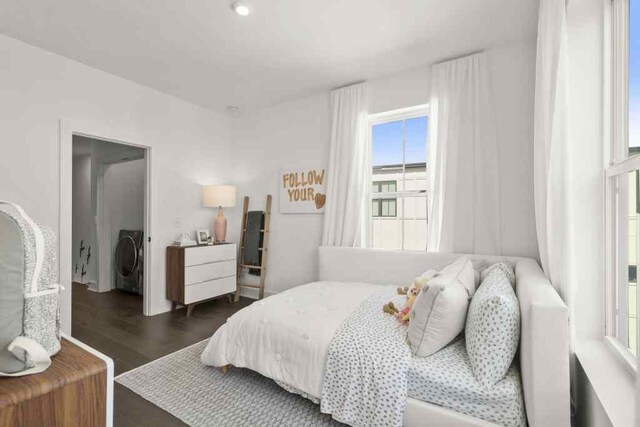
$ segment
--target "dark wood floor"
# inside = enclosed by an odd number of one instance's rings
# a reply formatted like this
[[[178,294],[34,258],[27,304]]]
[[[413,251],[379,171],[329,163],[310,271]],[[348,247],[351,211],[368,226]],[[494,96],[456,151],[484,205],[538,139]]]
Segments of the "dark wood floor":
[[[191,316],[186,318],[186,308],[150,317],[142,315],[142,297],[115,290],[107,293],[99,293],[88,291],[85,285],[74,283],[72,295],[72,336],[114,359],[116,376],[122,373],[210,337],[230,316],[240,309],[249,305],[252,301],[244,298],[237,303],[229,303],[225,297],[198,305]],[[122,386],[115,383],[114,426],[165,426],[184,425],[181,421]]]

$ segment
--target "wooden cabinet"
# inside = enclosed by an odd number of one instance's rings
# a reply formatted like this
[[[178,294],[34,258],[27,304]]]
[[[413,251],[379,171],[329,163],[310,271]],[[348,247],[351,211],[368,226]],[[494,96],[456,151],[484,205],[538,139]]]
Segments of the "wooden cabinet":
[[[172,310],[179,304],[188,306],[187,315],[188,317],[197,303],[236,292],[237,282],[236,278],[237,268],[237,244],[221,244],[210,246],[176,247],[172,246],[167,248],[166,259],[166,298],[172,301]]]
[[[61,350],[52,357],[52,364],[46,371],[37,374],[19,377],[8,377],[0,378],[0,426],[111,426],[113,419],[113,363],[111,359],[70,337],[64,337],[61,343]]]

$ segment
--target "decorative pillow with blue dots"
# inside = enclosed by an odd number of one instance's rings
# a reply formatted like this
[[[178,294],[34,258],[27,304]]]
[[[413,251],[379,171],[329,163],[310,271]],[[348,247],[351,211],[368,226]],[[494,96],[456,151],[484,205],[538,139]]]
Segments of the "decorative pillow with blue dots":
[[[483,280],[470,303],[465,327],[466,345],[469,359],[474,375],[480,384],[486,387],[491,387],[503,378],[508,370],[518,349],[520,334],[520,314],[518,300],[513,289],[513,283],[515,276],[509,264],[499,263],[488,268],[483,274]]]

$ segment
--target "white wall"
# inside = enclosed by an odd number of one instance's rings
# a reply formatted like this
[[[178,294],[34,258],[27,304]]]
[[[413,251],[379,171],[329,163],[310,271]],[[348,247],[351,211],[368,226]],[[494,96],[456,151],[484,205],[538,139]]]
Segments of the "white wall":
[[[489,50],[494,99],[496,111],[500,174],[501,231],[503,254],[539,258],[535,222],[533,185],[533,128],[535,73],[535,44],[532,40],[530,44],[505,46]]]
[[[92,283],[95,285],[97,281],[96,271],[97,247],[95,243],[95,217],[92,207],[92,163],[90,154],[73,156],[73,194],[72,215],[73,219],[72,238],[72,275],[73,281],[88,284]],[[92,257],[87,265],[87,252],[89,247],[91,247]],[[80,257],[80,245],[81,241],[83,242],[84,250]],[[81,274],[84,265],[86,274],[83,278]],[[97,290],[93,286],[92,289]]]
[[[319,95],[272,107],[239,119],[235,122],[233,138],[235,158],[233,162],[235,166],[230,178],[238,187],[238,206],[234,209],[224,209],[229,222],[229,241],[237,241],[239,237],[239,225],[242,208],[241,197],[250,196],[250,209],[264,209],[265,198],[268,193],[274,196],[270,228],[266,292],[277,292],[315,279],[317,275],[317,249],[321,242],[323,215],[313,214],[280,215],[276,178],[281,167],[325,166],[328,158],[328,144],[330,133],[329,93]]]
[[[254,206],[263,206],[263,198],[268,192],[274,196],[274,202],[267,268],[266,292],[276,292],[317,279],[317,248],[321,241],[323,215],[279,215],[276,176],[280,167],[303,167],[307,165],[327,165],[330,138],[329,92],[237,116],[233,124],[233,140],[236,166],[231,176],[232,181],[239,186],[239,196],[250,195]],[[532,150],[533,130],[533,99],[535,64],[535,46],[533,42],[489,49],[498,121],[498,131],[500,154],[503,227],[502,231],[505,254],[538,257],[533,204]],[[429,98],[429,67],[370,81],[371,98],[370,113],[374,113],[427,103]],[[238,225],[241,209],[226,210],[230,223],[230,239],[238,239]]]
[[[119,230],[144,230],[144,194],[146,167],[146,159],[141,159],[133,161],[113,164],[106,166],[103,177],[104,205],[102,210],[103,220],[103,225],[110,238],[104,254],[100,253],[101,257],[105,256],[108,260],[104,264],[113,267],[113,257],[119,238]],[[104,284],[100,283],[100,289],[115,289],[113,268],[109,268],[108,283]]]
[[[55,230],[59,231],[60,165],[59,119],[63,118],[85,127],[97,126],[132,135],[135,143],[150,146],[152,151],[151,194],[152,223],[151,228],[153,266],[150,279],[152,290],[150,301],[151,315],[167,310],[171,307],[165,299],[165,248],[181,230],[190,231],[211,226],[214,213],[201,207],[201,184],[225,181],[229,175],[230,155],[230,123],[226,117],[159,92],[108,74],[4,36],[0,36],[0,147],[0,198],[14,201],[22,205],[32,217]],[[70,286],[66,286],[61,305],[63,330],[69,332],[71,309]]]

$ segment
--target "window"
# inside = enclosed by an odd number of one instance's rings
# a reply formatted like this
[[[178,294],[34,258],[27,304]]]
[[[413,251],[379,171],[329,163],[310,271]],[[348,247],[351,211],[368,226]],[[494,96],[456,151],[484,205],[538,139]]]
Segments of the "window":
[[[397,190],[397,181],[379,181],[377,182],[373,181],[373,194],[372,215],[374,218],[379,217],[397,217],[397,198],[385,198],[383,193],[395,193]]]
[[[637,310],[640,305],[640,295],[637,291],[637,283],[640,248],[640,68],[640,0],[615,0],[612,27],[612,102],[613,108],[611,142],[611,160],[606,172],[607,290],[607,315],[606,334],[627,349],[626,353],[637,357],[639,353],[640,332]]]
[[[425,250],[427,233],[427,115],[428,111],[426,106],[419,106],[370,116],[370,139],[372,150],[372,194],[371,237],[370,246],[377,248],[411,250]]]
[[[393,180],[395,181],[374,181],[373,184],[373,193],[381,193],[396,192],[397,190],[397,181]]]

